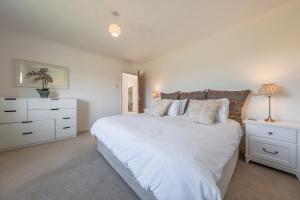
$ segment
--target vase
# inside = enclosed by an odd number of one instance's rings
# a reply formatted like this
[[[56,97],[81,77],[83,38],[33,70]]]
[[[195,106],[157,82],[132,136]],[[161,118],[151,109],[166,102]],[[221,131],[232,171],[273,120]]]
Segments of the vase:
[[[42,90],[38,90],[39,94],[41,98],[48,98],[50,93],[49,89],[48,91]]]

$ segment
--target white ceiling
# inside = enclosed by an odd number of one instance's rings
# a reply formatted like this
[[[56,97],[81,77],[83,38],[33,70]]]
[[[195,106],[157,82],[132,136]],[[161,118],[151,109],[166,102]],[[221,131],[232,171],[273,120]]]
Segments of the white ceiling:
[[[139,63],[143,62],[166,53],[173,49],[187,44],[228,27],[246,20],[251,17],[255,16],[288,2],[290,0],[0,0],[0,26],[35,35],[45,38],[113,57]],[[122,35],[118,38],[112,38],[107,30],[108,25],[113,22],[114,19],[111,12],[115,10],[120,13],[119,23],[122,29]]]

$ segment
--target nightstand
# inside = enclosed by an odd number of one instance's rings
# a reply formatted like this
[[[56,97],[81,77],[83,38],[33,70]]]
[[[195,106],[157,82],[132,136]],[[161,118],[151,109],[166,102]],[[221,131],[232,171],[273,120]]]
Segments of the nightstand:
[[[246,136],[246,152],[245,154],[246,162],[252,161],[285,171],[296,175],[300,182],[300,123],[276,122],[271,123],[263,121],[245,120]]]
[[[144,113],[146,114],[150,114],[151,113],[151,109],[149,108],[144,108]]]

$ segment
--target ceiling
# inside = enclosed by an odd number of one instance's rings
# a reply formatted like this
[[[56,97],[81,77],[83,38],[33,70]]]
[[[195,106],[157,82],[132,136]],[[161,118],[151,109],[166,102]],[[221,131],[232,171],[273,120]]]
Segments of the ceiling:
[[[248,19],[288,2],[290,0],[172,0],[20,0],[0,0],[0,26],[38,36],[47,39],[63,43],[112,57],[121,59],[137,63],[143,62],[164,54],[174,49],[185,45]],[[116,10],[121,14],[118,22],[122,29],[122,35],[118,38],[113,38],[108,32],[108,25],[115,21],[111,13]]]

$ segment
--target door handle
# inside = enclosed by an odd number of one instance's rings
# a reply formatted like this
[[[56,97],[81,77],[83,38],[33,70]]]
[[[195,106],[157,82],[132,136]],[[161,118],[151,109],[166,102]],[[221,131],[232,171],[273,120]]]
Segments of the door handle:
[[[52,110],[59,110],[59,108],[52,108],[54,109],[49,109]]]
[[[63,127],[63,129],[68,129],[72,127],[70,127]]]
[[[63,117],[65,118],[61,118],[64,119],[71,119],[71,117]]]
[[[267,153],[275,155],[279,153],[278,151],[273,152],[269,151],[264,148],[263,147],[263,151]]]

